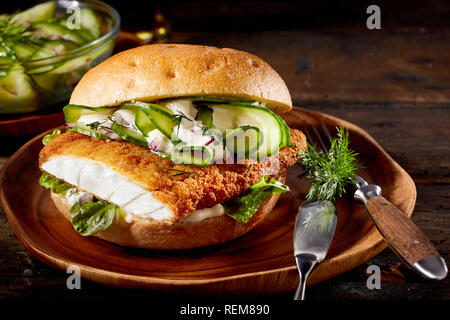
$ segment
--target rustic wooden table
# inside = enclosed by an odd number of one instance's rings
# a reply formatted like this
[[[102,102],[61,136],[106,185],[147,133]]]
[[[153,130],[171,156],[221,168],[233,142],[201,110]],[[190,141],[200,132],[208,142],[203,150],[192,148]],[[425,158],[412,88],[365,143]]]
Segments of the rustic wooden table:
[[[424,231],[446,260],[450,262],[450,61],[450,31],[444,30],[433,32],[422,29],[399,29],[395,31],[343,30],[323,31],[276,31],[229,33],[174,33],[172,41],[230,47],[252,52],[269,62],[284,78],[291,92],[294,104],[331,114],[359,125],[375,138],[396,161],[410,174],[416,183],[418,194],[416,206],[412,220]],[[340,276],[309,288],[307,293],[310,300],[390,299],[437,300],[450,299],[450,279],[434,282],[421,279],[406,267],[389,249],[385,249],[382,253],[358,267]],[[4,212],[0,210],[0,298],[16,297],[29,298],[94,298],[104,297],[135,298],[166,297],[165,294],[105,287],[83,280],[81,290],[67,290],[66,285],[67,274],[53,269],[34,259],[17,240],[7,221]],[[382,270],[381,289],[369,290],[366,285],[368,265],[378,265]],[[276,300],[291,299],[292,292],[271,297]]]

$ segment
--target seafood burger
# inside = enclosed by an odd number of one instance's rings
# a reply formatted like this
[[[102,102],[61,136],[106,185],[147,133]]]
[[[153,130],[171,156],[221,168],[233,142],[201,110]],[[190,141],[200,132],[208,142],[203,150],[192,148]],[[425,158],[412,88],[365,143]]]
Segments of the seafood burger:
[[[290,190],[285,184],[286,168],[293,165],[306,145],[305,137],[300,131],[289,128],[279,114],[291,110],[292,104],[288,89],[282,79],[266,62],[251,54],[237,50],[193,45],[158,44],[143,46],[122,52],[106,60],[86,73],[75,88],[68,105],[64,107],[66,133],[56,131],[44,137],[44,147],[40,153],[39,164],[42,174],[39,184],[49,190],[57,208],[72,224],[75,231],[84,236],[93,236],[124,246],[160,249],[184,249],[212,245],[235,239],[255,227],[273,208],[281,194]]]

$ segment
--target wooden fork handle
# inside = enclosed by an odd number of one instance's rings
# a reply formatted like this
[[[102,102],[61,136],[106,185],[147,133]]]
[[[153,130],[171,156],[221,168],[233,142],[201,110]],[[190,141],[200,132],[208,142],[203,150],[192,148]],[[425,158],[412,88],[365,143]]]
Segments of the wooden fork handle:
[[[396,254],[412,267],[416,271],[426,278],[437,279],[445,278],[447,272],[447,268],[445,262],[423,232],[399,209],[382,196],[375,196],[366,200],[365,205],[375,225],[386,241]],[[421,270],[425,268],[434,270]]]

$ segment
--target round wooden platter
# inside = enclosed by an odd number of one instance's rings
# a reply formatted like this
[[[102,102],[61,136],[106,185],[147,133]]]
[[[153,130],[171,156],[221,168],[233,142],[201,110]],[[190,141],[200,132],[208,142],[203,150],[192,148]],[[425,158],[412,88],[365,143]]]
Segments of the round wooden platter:
[[[59,214],[50,198],[49,192],[43,190],[38,184],[40,173],[38,166],[38,154],[42,146],[42,134],[30,141],[14,154],[4,166],[0,175],[0,198],[10,223],[19,239],[30,252],[49,265],[65,271],[70,264],[80,267],[82,277],[99,283],[116,286],[151,289],[177,292],[229,294],[268,294],[295,290],[298,282],[298,275],[293,255],[293,228],[298,205],[303,201],[309,185],[306,179],[297,177],[301,170],[300,166],[289,169],[287,183],[293,191],[282,196],[273,211],[263,223],[247,234],[231,242],[208,248],[182,251],[158,251],[123,247],[91,237],[82,237],[74,231],[70,223]],[[284,117],[291,127],[300,129],[324,121],[329,127],[342,126],[349,128],[352,147],[360,153],[359,159],[366,168],[358,172],[370,182],[374,182],[383,187],[383,195],[410,216],[415,205],[416,193],[415,185],[407,173],[362,129],[345,121],[323,114],[299,108],[295,108]],[[338,217],[338,226],[327,257],[312,274],[309,285],[331,278],[355,267],[377,254],[385,247],[385,243],[371,221],[363,206],[355,202],[350,195],[337,203]]]

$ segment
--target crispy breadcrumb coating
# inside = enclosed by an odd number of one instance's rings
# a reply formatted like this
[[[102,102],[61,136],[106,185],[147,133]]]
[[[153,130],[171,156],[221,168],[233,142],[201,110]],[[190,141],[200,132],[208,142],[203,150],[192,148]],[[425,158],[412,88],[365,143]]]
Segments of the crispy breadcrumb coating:
[[[291,129],[291,141],[295,146],[281,148],[278,154],[259,162],[246,160],[245,164],[212,164],[202,168],[186,165],[176,164],[153,153],[147,148],[124,141],[118,141],[98,139],[74,132],[67,132],[53,139],[42,149],[39,159],[40,166],[52,157],[57,156],[65,156],[85,158],[103,163],[130,180],[149,190],[152,190],[155,197],[172,208],[175,215],[175,220],[180,220],[197,209],[208,208],[245,193],[248,189],[265,175],[274,176],[296,162],[299,156],[299,148],[306,150],[306,138],[300,130]],[[174,169],[194,173],[193,175],[183,174],[177,175],[175,171],[168,169]]]

